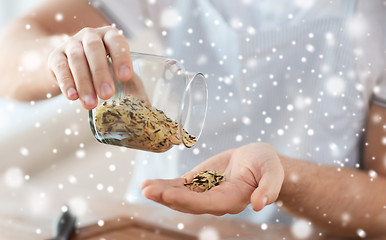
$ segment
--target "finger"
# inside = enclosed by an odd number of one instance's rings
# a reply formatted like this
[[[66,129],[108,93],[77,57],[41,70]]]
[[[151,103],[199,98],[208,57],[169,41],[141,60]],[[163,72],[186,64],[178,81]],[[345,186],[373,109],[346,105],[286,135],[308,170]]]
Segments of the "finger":
[[[217,171],[221,174],[223,174],[225,170],[229,163],[233,150],[227,150],[229,151],[222,152],[212,157],[193,168],[192,170],[184,174],[182,177],[187,179],[188,182],[192,181],[192,180],[196,174],[200,173],[202,171],[209,170],[213,170]]]
[[[164,185],[168,186],[177,187],[184,186],[184,183],[186,183],[186,180],[182,178],[177,178],[173,179],[148,179],[142,182],[142,183],[140,187],[142,190],[148,186],[151,185]]]
[[[185,179],[181,178],[177,178],[177,179],[166,180],[162,179],[149,179],[144,181],[141,185],[142,192],[145,197],[151,200],[164,204],[162,195],[168,188],[179,187],[184,187]]]
[[[233,214],[241,212],[247,206],[247,201],[243,201],[240,193],[236,189],[236,192],[233,185],[224,183],[223,185],[217,187],[205,192],[198,192],[192,191],[187,188],[169,188],[164,191],[162,195],[162,200],[164,204],[174,209],[185,212],[196,214],[211,214],[219,216],[223,215],[228,213]]]
[[[170,208],[183,212],[197,214],[203,214],[205,213],[217,215],[222,215],[228,213],[236,214],[242,211],[248,203],[249,198],[245,199],[241,196],[250,196],[235,188],[236,185],[224,183],[220,186],[214,188],[209,191],[199,193],[191,190],[182,184],[186,182],[182,177],[177,179],[169,180],[146,180],[142,186],[144,196],[149,199],[164,205]]]
[[[277,168],[269,170],[265,173],[264,173],[259,182],[257,187],[254,191],[251,196],[251,202],[252,208],[256,211],[260,211],[264,207],[272,203],[277,200],[283,182],[284,176],[283,170],[281,167],[277,167]]]
[[[177,178],[179,179],[165,180],[161,179],[147,180],[141,185],[143,195],[147,198],[154,201],[162,204],[166,206],[176,208],[180,211],[188,212],[192,212],[194,209],[191,207],[186,207],[187,205],[186,201],[181,201],[185,204],[177,203],[179,202],[175,201],[174,202],[173,191],[177,189],[179,196],[190,195],[195,195],[198,193],[191,191],[186,187],[184,186],[185,180],[182,178]],[[185,199],[185,197],[182,198]],[[165,198],[166,195],[166,200]]]
[[[82,44],[79,41],[68,46],[65,52],[68,60],[69,65],[78,93],[79,97],[84,108],[90,110],[96,107],[97,103],[96,95],[94,89],[90,73],[85,55]]]
[[[70,100],[74,100],[78,99],[78,94],[75,85],[74,80],[71,73],[66,56],[61,52],[60,53],[56,52],[54,52],[50,55],[49,60],[49,66],[57,81],[60,89],[63,94]]]
[[[130,79],[133,75],[131,58],[130,57],[130,52],[129,45],[125,37],[116,29],[111,29],[106,32],[103,39],[106,46],[112,59],[114,73],[118,80],[122,81],[126,81]]]
[[[97,94],[100,98],[106,100],[112,97],[115,91],[114,86],[113,80],[111,74],[108,64],[106,55],[107,55],[103,42],[99,35],[95,33],[91,32],[87,32],[83,38],[82,44],[83,44],[85,54],[91,74],[93,82],[94,87]]]
[[[163,199],[163,194],[169,190],[167,189],[174,189],[169,186],[156,184],[151,184],[153,185],[148,185],[144,188],[142,192],[144,196],[148,199],[156,202],[170,208],[181,212],[188,213],[200,214],[200,213],[184,207],[183,206],[175,205],[169,202],[165,202]]]

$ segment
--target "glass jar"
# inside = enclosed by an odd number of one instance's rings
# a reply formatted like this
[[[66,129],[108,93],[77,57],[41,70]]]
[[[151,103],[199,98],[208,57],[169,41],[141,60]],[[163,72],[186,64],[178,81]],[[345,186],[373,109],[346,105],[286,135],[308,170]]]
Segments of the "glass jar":
[[[102,143],[155,152],[163,152],[168,150],[174,145],[182,144],[189,148],[193,146],[199,138],[203,128],[207,110],[207,100],[208,96],[206,80],[203,74],[186,72],[181,64],[176,60],[158,56],[131,52],[134,74],[133,78],[126,82],[122,82],[116,79],[113,74],[111,61],[109,58],[110,69],[114,78],[116,93],[110,100],[99,100],[98,106],[94,109],[89,111],[89,117],[91,129],[96,139]]]

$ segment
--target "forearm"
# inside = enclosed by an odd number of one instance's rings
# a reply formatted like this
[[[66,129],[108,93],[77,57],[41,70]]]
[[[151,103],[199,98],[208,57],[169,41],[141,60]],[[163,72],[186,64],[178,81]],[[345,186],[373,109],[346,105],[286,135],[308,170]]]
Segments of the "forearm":
[[[84,0],[46,0],[34,9],[17,19],[3,31],[0,37],[0,70],[1,74],[0,81],[0,97],[8,97],[24,101],[45,99],[45,98],[59,94],[60,92],[57,82],[47,65],[48,57],[53,49],[59,46],[64,40],[65,35],[71,36],[78,32],[85,27],[95,28],[108,25],[108,21],[95,9]]]
[[[60,91],[56,82],[49,70],[47,64],[48,55],[53,48],[63,40],[63,35],[52,35],[47,32],[43,28],[31,21],[26,21],[21,19],[8,26],[4,31],[0,39],[0,46],[4,46],[0,50],[0,71],[2,75],[0,82],[0,97],[7,97],[23,101],[38,100],[44,99],[48,97],[58,95]]]
[[[384,226],[386,219],[386,178],[381,176],[372,179],[367,172],[359,170],[320,165],[314,163],[297,160],[281,156],[281,160],[283,164],[285,172],[285,178],[279,198],[283,203],[283,207],[291,213],[307,219],[312,222],[312,225],[320,228],[329,233],[342,236],[357,236],[358,229],[364,230],[368,236],[386,235],[386,229]]]

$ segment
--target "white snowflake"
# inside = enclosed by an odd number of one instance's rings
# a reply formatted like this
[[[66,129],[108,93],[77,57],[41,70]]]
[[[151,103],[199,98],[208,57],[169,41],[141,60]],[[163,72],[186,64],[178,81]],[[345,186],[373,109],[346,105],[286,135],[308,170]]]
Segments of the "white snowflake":
[[[350,36],[357,38],[366,36],[367,24],[365,20],[362,16],[358,15],[353,16],[355,17],[350,18],[347,22],[346,27],[348,32]]]
[[[232,28],[238,30],[236,29],[240,29],[243,25],[243,22],[239,19],[234,17],[234,19],[233,17],[230,21],[230,24]]]
[[[243,140],[243,136],[241,135],[237,135],[235,138],[236,143],[237,142],[241,142]]]
[[[220,238],[220,236],[216,228],[206,226],[199,232],[198,236],[199,240],[219,240]]]
[[[76,153],[76,157],[80,159],[85,157],[86,155],[86,154],[85,150],[81,149],[79,150],[77,150]]]
[[[247,126],[251,124],[251,119],[249,117],[245,116],[242,118],[242,120],[243,124],[247,125]]]
[[[85,215],[87,211],[88,205],[86,200],[80,197],[74,197],[69,200],[69,205],[70,211],[76,215],[77,216],[83,216]]]
[[[108,186],[107,188],[107,192],[111,193],[114,192],[114,187],[112,186]]]
[[[272,120],[270,117],[266,117],[265,119],[265,123],[268,124],[269,124],[273,121]]]
[[[357,235],[361,238],[366,238],[367,234],[366,233],[363,229],[358,229],[357,231]]]
[[[22,57],[21,62],[23,69],[27,71],[34,71],[39,69],[42,64],[43,61],[42,56],[38,51],[34,51],[32,50],[24,53]]]
[[[342,226],[346,227],[349,222],[350,222],[351,218],[350,214],[346,212],[344,212],[344,214],[343,212],[341,216]]]
[[[306,50],[311,53],[313,53],[315,51],[315,47],[311,44],[307,44],[306,46]]]
[[[99,189],[99,191],[103,190],[104,187],[103,184],[97,184],[97,186],[96,187],[98,191]]]
[[[112,152],[110,151],[106,151],[105,156],[107,158],[111,158],[112,156]]]
[[[260,226],[263,231],[267,230],[268,229],[268,225],[266,223],[262,223],[261,226]]]
[[[305,239],[309,238],[312,233],[312,229],[310,225],[307,221],[303,220],[296,220],[291,226],[291,233],[298,239]]]
[[[200,152],[201,151],[197,148],[194,148],[193,151],[192,151],[194,155],[198,155]]]
[[[308,106],[311,105],[312,101],[311,98],[303,96],[300,96],[300,95],[296,97],[295,100],[294,104],[296,109],[298,110],[302,110]]]
[[[69,178],[68,179],[69,183],[74,184],[78,183],[77,182],[77,178],[75,176],[71,175],[67,177]]]
[[[339,96],[344,92],[346,88],[346,84],[344,79],[338,76],[332,76],[327,79],[326,78],[325,87],[328,94],[335,96]]]
[[[313,6],[315,2],[315,0],[295,0],[295,2],[296,6],[303,9],[307,9]]]
[[[378,175],[376,171],[372,170],[369,170],[368,173],[371,178],[377,178]]]
[[[150,19],[146,19],[145,21],[145,25],[149,28],[153,27],[154,25],[153,21]]]
[[[66,128],[68,129],[65,129],[65,135],[69,136],[70,134],[71,136],[72,130],[70,128]]]
[[[102,220],[98,220],[97,223],[99,227],[105,226],[104,225],[104,221]]]
[[[334,46],[336,41],[335,36],[334,37],[333,33],[329,32],[327,32],[325,36],[326,41],[327,45],[332,46]]]
[[[182,223],[178,223],[177,226],[178,231],[179,230],[183,230],[184,228],[184,224]]]
[[[62,13],[57,13],[55,16],[55,20],[59,22],[63,21],[64,17]]]
[[[292,139],[292,143],[296,145],[299,145],[301,141],[302,140],[298,137],[295,137]]]
[[[17,188],[22,186],[24,182],[24,174],[22,169],[18,167],[11,167],[7,169],[4,174],[4,180],[7,187],[13,188]]]
[[[114,172],[116,170],[116,166],[114,164],[110,164],[108,168],[109,168],[109,171]]]
[[[161,27],[168,29],[173,28],[175,28],[181,20],[181,18],[176,10],[171,8],[172,9],[167,9],[162,12],[161,14],[160,23]]]
[[[21,155],[26,157],[27,156],[30,154],[29,149],[28,149],[24,147],[20,148],[20,153]]]
[[[313,136],[314,134],[314,130],[313,129],[309,129],[308,128],[307,133],[309,136]]]

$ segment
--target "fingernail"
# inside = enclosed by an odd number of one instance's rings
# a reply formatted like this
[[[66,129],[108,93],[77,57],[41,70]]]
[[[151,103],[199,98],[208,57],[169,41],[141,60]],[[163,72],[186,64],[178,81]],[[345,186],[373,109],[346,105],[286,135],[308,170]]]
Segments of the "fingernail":
[[[119,69],[119,76],[122,78],[127,78],[130,74],[130,68],[126,65],[122,65]]]
[[[87,95],[84,97],[83,98],[84,103],[88,106],[92,106],[95,105],[95,99],[93,95],[92,94],[88,94],[90,95]]]
[[[112,96],[113,92],[112,88],[111,88],[110,84],[106,83],[105,83],[103,84],[102,85],[100,90],[101,92],[102,98],[107,98],[111,96]]]
[[[76,95],[77,93],[77,91],[73,88],[69,88],[67,91],[67,95],[68,97],[72,97]]]

